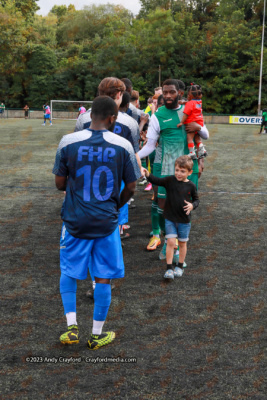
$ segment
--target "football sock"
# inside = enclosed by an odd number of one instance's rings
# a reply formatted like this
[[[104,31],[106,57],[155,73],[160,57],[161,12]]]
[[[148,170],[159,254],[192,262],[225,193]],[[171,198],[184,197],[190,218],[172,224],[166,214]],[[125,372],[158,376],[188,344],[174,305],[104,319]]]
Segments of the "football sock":
[[[105,321],[99,321],[93,320],[93,325],[92,334],[95,335],[101,335],[103,326],[104,326]]]
[[[183,269],[183,263],[180,263],[179,261],[178,266],[180,269]]]
[[[160,228],[163,235],[165,236],[165,218],[163,216],[163,212],[164,210],[158,207],[159,223]]]
[[[167,270],[172,269],[172,264],[167,264],[166,270],[167,268]]]
[[[160,230],[159,221],[158,208],[157,204],[154,199],[153,203],[152,201],[151,214],[151,218],[152,224],[153,236],[155,236],[159,237]]]
[[[68,276],[63,273],[61,273],[60,282],[60,292],[63,304],[65,314],[72,312],[76,313],[76,298],[77,284],[76,279]]]
[[[104,324],[109,308],[111,301],[111,284],[96,283],[94,293],[94,309],[93,320],[96,321],[100,321]],[[100,334],[96,332],[95,333],[94,329],[94,325],[93,328],[93,334]],[[99,333],[99,326],[95,328]],[[102,326],[101,329],[102,331]]]
[[[73,325],[77,325],[76,312],[68,312],[70,313],[66,313],[67,323],[68,326]]]
[[[194,143],[188,143],[188,148],[190,153],[194,152]]]

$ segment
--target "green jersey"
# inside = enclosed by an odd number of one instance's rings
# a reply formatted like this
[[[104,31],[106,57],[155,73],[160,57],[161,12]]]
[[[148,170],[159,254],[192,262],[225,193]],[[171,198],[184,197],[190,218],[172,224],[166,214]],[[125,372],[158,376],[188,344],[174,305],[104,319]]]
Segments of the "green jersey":
[[[262,117],[266,122],[267,120],[267,111],[263,111],[262,113]]]
[[[162,164],[161,175],[174,175],[175,165],[175,160],[179,157],[183,155],[189,154],[188,146],[187,141],[187,135],[183,124],[179,129],[177,126],[182,119],[184,107],[184,105],[180,105],[178,109],[169,109],[164,106],[160,107],[154,115],[155,115],[158,120],[160,128],[160,136],[162,147]],[[193,171],[194,173],[198,172],[198,165],[196,159],[194,162]]]

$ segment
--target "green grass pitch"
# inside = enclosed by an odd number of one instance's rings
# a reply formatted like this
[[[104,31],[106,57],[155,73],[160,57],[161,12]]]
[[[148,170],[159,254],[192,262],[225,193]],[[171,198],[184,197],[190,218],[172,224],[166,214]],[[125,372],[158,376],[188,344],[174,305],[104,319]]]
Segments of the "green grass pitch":
[[[59,241],[61,226],[60,211],[64,195],[55,188],[52,170],[58,144],[62,136],[73,131],[76,121],[53,121],[53,126],[41,126],[42,120],[0,120],[1,147],[0,151],[1,171],[0,236],[1,258],[1,370],[0,397],[4,399],[30,399],[34,398],[45,399],[153,399],[160,400],[173,399],[184,400],[267,399],[264,384],[266,361],[266,237],[266,157],[267,135],[258,135],[259,126],[209,125],[210,137],[206,144],[209,155],[205,161],[205,170],[199,182],[200,206],[193,214],[186,268],[183,277],[169,284],[163,280],[165,262],[158,259],[159,251],[149,253],[145,250],[151,229],[150,218],[151,193],[138,186],[135,196],[136,209],[130,211],[129,221],[131,238],[125,241],[124,252],[126,278],[115,282],[116,287],[112,293],[112,301],[105,327],[115,331],[117,336],[113,344],[90,354],[85,345],[92,328],[93,302],[84,296],[91,280],[78,281],[77,302],[77,314],[82,340],[75,347],[64,347],[59,342],[59,335],[67,329],[59,291]],[[137,363],[103,362],[104,357],[136,357]],[[45,356],[58,361],[46,362]],[[100,357],[94,364],[90,357]]]

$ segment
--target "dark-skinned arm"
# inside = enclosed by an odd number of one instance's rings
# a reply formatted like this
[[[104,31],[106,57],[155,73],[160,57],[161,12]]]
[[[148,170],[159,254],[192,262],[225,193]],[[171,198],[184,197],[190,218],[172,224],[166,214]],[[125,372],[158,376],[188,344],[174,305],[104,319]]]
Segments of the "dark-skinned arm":
[[[186,124],[185,127],[187,133],[194,133],[200,130],[201,130],[202,126],[199,124],[195,122],[193,122]]]
[[[58,190],[64,191],[66,190],[67,182],[67,177],[61,176],[60,176],[55,175],[55,184]]]
[[[198,166],[199,170],[198,177],[200,178],[202,173],[204,169],[204,158],[200,158],[202,159],[198,159]]]
[[[126,204],[134,194],[136,186],[136,181],[134,181],[134,182],[126,184],[120,195],[120,201],[119,208],[120,208]]]

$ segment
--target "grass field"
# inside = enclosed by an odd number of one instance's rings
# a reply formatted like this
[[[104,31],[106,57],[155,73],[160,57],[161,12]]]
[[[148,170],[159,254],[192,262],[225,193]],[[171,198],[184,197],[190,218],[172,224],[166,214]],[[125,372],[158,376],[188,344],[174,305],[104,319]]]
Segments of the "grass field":
[[[150,216],[151,194],[139,187],[135,195],[136,208],[130,211],[131,238],[125,242],[124,251],[126,278],[116,282],[106,326],[116,332],[117,338],[112,345],[91,353],[85,345],[91,331],[93,302],[84,296],[90,281],[78,281],[77,303],[78,321],[82,338],[76,347],[65,347],[58,342],[59,335],[67,329],[59,292],[59,241],[61,225],[60,212],[63,196],[54,186],[54,177],[51,172],[58,143],[63,135],[73,131],[75,121],[62,122],[57,121],[51,126],[42,127],[40,120],[0,120],[1,148],[1,204],[0,213],[1,233],[0,237],[1,255],[1,368],[0,399],[156,399],[214,400],[221,399],[266,399],[266,313],[265,308],[266,288],[266,198],[267,135],[258,135],[259,126],[209,125],[210,139],[207,143],[209,156],[205,161],[205,170],[199,182],[200,205],[193,215],[186,270],[183,277],[169,284],[162,279],[166,263],[158,259],[159,251],[149,253],[145,250],[150,230]],[[136,357],[138,363],[92,362],[91,357]]]

